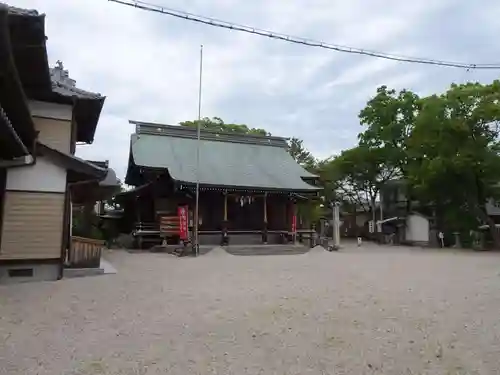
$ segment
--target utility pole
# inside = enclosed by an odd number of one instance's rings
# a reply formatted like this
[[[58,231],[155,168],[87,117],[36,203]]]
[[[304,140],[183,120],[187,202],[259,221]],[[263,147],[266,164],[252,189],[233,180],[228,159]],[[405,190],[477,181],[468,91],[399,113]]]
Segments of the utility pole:
[[[196,155],[196,187],[195,210],[194,226],[195,232],[195,255],[198,256],[199,254],[199,188],[200,180],[199,171],[200,149],[200,143],[201,111],[202,89],[202,82],[203,60],[203,46],[201,44],[200,49],[199,81],[198,106],[197,138]]]

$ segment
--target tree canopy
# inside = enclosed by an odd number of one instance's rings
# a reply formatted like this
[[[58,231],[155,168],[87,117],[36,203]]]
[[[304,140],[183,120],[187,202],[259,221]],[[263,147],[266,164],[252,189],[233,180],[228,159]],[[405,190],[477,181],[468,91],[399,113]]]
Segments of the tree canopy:
[[[320,164],[319,173],[326,190],[330,190],[331,192],[328,198],[341,201],[350,206],[361,208],[367,212],[373,209],[377,197],[382,186],[395,175],[395,170],[386,160],[384,150],[379,148],[371,148],[364,145],[360,145],[353,148],[345,150],[339,155],[327,161]]]
[[[307,150],[303,144],[303,141],[295,137],[291,137],[288,142],[288,151],[292,157],[296,160],[298,164],[309,170],[313,170],[316,165],[316,160],[312,154]]]
[[[241,134],[250,134],[264,136],[270,136],[271,133],[261,128],[251,128],[244,124],[225,123],[220,117],[214,117],[211,119],[207,117],[198,120],[181,122],[179,125],[196,128],[200,123],[200,128],[205,129],[213,130],[217,132],[221,132]],[[309,169],[313,169],[315,165],[316,161],[313,155],[307,150],[303,144],[303,141],[295,137],[293,137],[288,140],[288,150],[291,156],[302,166]]]
[[[266,130],[258,128],[249,128],[246,124],[241,124],[225,123],[222,119],[218,117],[213,117],[212,119],[205,117],[200,120],[189,121],[185,121],[180,123],[181,126],[191,127],[196,128],[200,123],[200,128],[204,129],[213,130],[219,132],[225,132],[241,134],[267,135],[271,135]]]
[[[338,199],[363,206],[364,202],[373,201],[384,184],[391,179],[403,179],[406,192],[422,206],[432,207],[441,225],[447,224],[456,230],[475,229],[481,223],[489,224],[496,246],[500,246],[500,240],[496,233],[493,220],[487,214],[485,204],[490,199],[500,199],[500,145],[499,141],[500,107],[500,80],[489,84],[471,83],[451,86],[445,93],[421,97],[408,90],[396,91],[383,86],[378,89],[375,95],[360,112],[360,122],[364,129],[358,136],[358,145],[329,160],[318,163],[325,189],[332,189],[333,194]]]
[[[408,174],[409,180],[415,191],[422,200],[439,204],[440,208],[452,208],[460,215],[475,217],[478,223],[490,224],[492,228],[492,236],[496,233],[493,220],[487,215],[485,205],[488,199],[497,199],[499,195],[500,169],[499,143],[500,99],[500,82],[496,81],[489,85],[474,83],[459,85],[452,85],[448,91],[440,95],[432,95],[421,100],[421,107],[412,132],[408,139]]]

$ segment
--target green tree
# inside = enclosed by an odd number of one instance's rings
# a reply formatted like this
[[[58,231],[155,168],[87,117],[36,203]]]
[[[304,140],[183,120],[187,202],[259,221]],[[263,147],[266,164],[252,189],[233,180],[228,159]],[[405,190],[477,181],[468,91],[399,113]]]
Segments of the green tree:
[[[366,128],[359,136],[359,141],[360,145],[373,149],[381,149],[387,165],[398,170],[401,177],[406,177],[406,168],[408,164],[407,143],[415,124],[415,120],[419,113],[421,105],[420,97],[412,92],[407,90],[403,90],[398,93],[394,90],[383,86],[378,88],[376,96],[369,101],[366,106],[359,114],[360,121]]]
[[[343,151],[340,155],[320,164],[320,175],[325,187],[325,192],[331,190],[329,199],[335,199],[350,207],[354,210],[361,208],[366,212],[372,212],[374,222],[375,220],[375,208],[376,200],[381,188],[386,182],[394,177],[398,170],[391,165],[387,163],[387,159],[383,148],[371,148],[365,145],[362,145]]]
[[[316,165],[316,160],[312,154],[303,146],[303,141],[293,136],[288,142],[288,151],[290,154],[297,162],[299,164],[308,170],[313,171]]]
[[[499,199],[500,163],[500,145],[498,140],[500,119],[500,80],[488,85],[473,83],[452,86],[446,93],[425,98],[420,101],[420,110],[415,120],[415,125],[407,142],[408,167],[407,177],[420,198],[435,203],[447,212],[454,211],[458,217],[475,217],[477,221],[490,225],[491,234],[496,247],[500,246],[500,239],[495,229],[493,220],[487,215],[485,205],[488,199]]]
[[[195,128],[200,124],[200,129],[206,129],[218,132],[222,132],[240,134],[245,134],[265,136],[269,136],[272,134],[264,129],[258,128],[251,128],[244,124],[239,124],[225,123],[220,117],[214,117],[211,119],[207,117],[198,120],[181,122],[180,125],[183,126]],[[292,157],[302,166],[311,170],[315,167],[316,160],[312,154],[303,146],[303,141],[293,136],[288,142],[288,150]]]
[[[212,130],[218,132],[224,132],[240,134],[268,135],[271,135],[266,130],[258,128],[250,128],[244,124],[239,124],[225,123],[221,118],[217,117],[213,117],[212,119],[205,117],[200,120],[188,121],[181,122],[180,125],[183,126],[195,128],[200,124],[200,128],[203,129]]]

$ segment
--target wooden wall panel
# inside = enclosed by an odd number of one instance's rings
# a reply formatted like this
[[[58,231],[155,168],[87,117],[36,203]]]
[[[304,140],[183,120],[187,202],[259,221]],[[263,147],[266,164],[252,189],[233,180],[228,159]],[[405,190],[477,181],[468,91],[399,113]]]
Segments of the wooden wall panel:
[[[39,131],[39,141],[44,144],[59,151],[69,154],[71,150],[71,121],[40,118],[34,117],[35,128]]]
[[[64,206],[64,193],[47,193],[6,191],[4,199],[3,222],[0,249],[0,260],[5,259],[53,259],[60,258],[62,243],[62,238]]]

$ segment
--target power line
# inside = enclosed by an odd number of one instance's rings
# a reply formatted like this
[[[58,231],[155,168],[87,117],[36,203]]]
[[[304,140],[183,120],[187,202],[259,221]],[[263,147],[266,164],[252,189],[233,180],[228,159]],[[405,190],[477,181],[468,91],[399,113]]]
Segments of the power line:
[[[266,37],[291,43],[337,51],[347,53],[370,56],[390,60],[404,62],[460,68],[472,70],[481,69],[500,69],[500,64],[478,64],[457,62],[405,56],[386,53],[333,44],[300,37],[293,36],[233,23],[213,18],[198,15],[153,4],[142,1],[132,0],[107,0],[109,1],[147,11],[154,12],[208,25],[212,26]]]

